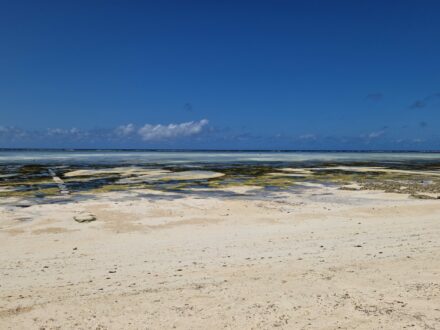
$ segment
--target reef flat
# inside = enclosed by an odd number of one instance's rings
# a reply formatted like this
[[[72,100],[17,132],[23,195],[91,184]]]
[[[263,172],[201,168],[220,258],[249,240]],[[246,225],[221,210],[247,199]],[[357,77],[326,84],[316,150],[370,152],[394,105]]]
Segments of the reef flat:
[[[43,203],[45,198],[56,197],[60,194],[58,183],[54,181],[51,172],[56,173],[72,196],[80,196],[111,191],[137,190],[144,189],[185,193],[189,189],[222,189],[240,186],[257,186],[267,190],[274,189],[287,189],[298,188],[310,183],[337,186],[341,189],[360,190],[378,190],[388,192],[407,194],[415,198],[436,199],[440,197],[440,163],[383,164],[377,163],[345,163],[291,164],[285,163],[263,164],[194,164],[190,166],[151,164],[147,166],[95,166],[91,165],[83,166],[32,165],[14,166],[0,166],[0,197],[39,198]]]

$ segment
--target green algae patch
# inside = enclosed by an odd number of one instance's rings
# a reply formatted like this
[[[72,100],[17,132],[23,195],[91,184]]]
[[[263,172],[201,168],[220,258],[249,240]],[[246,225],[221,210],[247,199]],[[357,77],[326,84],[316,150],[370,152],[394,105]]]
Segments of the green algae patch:
[[[309,183],[319,185],[329,184],[338,186],[344,190],[378,190],[389,192],[407,194],[420,199],[435,199],[440,192],[440,173],[439,166],[412,165],[405,166],[397,164],[376,166],[369,164],[335,164],[329,163],[312,164],[302,167],[294,167],[298,164],[279,163],[275,164],[252,164],[196,164],[190,167],[185,165],[161,166],[152,163],[147,166],[91,167],[74,166],[57,169],[57,174],[61,177],[69,190],[74,194],[97,194],[110,192],[148,189],[165,192],[178,192],[185,193],[186,190],[202,188],[223,189],[242,187],[249,187],[289,189],[295,185],[304,186]],[[49,166],[27,165],[14,168],[3,169],[4,177],[0,177],[0,197],[39,197],[60,195],[60,191],[48,173]]]
[[[0,186],[25,186],[40,185],[44,185],[53,184],[54,182],[51,178],[39,177],[35,178],[24,179],[17,181],[18,180],[4,181],[0,182]]]
[[[117,183],[124,184],[132,184],[145,182],[164,181],[186,181],[205,180],[217,178],[224,176],[224,174],[219,172],[195,170],[193,171],[169,172],[166,173],[152,174],[138,176],[134,176],[118,180]]]
[[[202,186],[198,183],[190,182],[182,182],[177,183],[171,182],[163,182],[159,184],[153,185],[152,186],[154,190],[169,191],[180,191],[185,190],[191,188],[195,188],[200,187]]]
[[[35,192],[38,194],[46,196],[50,196],[59,195],[60,193],[60,191],[58,187],[53,187],[51,188],[47,188],[39,189]]]
[[[440,193],[440,178],[429,173],[420,172],[414,173],[411,171],[382,171],[378,172],[364,171],[328,170],[320,170],[312,177],[318,181],[335,183],[341,185],[340,189],[345,190],[378,190],[391,193],[399,193],[412,195],[416,198],[435,199],[425,194],[433,194]],[[356,188],[350,187],[350,185],[356,185]],[[416,197],[419,195],[423,197]]]
[[[21,175],[30,175],[41,174],[47,172],[47,167],[40,165],[24,165],[20,167],[18,171]]]
[[[277,176],[267,175],[262,175],[262,176],[246,179],[248,180],[243,181],[243,184],[249,186],[272,187],[286,188],[290,187],[294,185],[296,181],[290,177]]]
[[[421,199],[436,199],[435,194],[440,194],[440,179],[437,172],[432,169],[429,172],[422,169],[389,169],[382,167],[358,167],[349,166],[341,167],[330,167],[310,168],[310,174],[302,180],[299,176],[295,179],[300,180],[327,183],[333,183],[339,185],[341,190],[380,190],[386,192],[408,194]],[[295,173],[300,173],[303,171],[291,171]]]
[[[113,184],[109,184],[107,185],[103,185],[99,187],[93,188],[86,190],[80,192],[82,192],[91,194],[95,194],[111,192],[120,191],[125,191],[133,189],[146,188],[141,186],[131,185]]]
[[[270,186],[283,187],[289,187],[293,185],[298,178],[295,176],[291,176],[287,173],[274,173],[278,169],[273,166],[247,165],[239,165],[241,166],[236,166],[220,168],[211,168],[209,169],[215,172],[220,172],[224,174],[224,176],[218,178],[214,178],[208,181],[207,186],[211,188],[217,188],[222,189],[230,187],[245,186],[272,187]]]
[[[48,196],[59,195],[60,193],[59,189],[57,187],[40,189],[35,187],[31,189],[22,190],[18,190],[0,191],[0,197],[20,197],[24,198],[37,197],[44,197]]]
[[[19,191],[16,190],[12,191],[4,192],[6,191],[0,191],[0,197],[4,198],[13,197],[24,197],[22,198],[30,197],[34,197],[36,192],[39,192],[37,191],[28,191],[30,190],[24,191]]]

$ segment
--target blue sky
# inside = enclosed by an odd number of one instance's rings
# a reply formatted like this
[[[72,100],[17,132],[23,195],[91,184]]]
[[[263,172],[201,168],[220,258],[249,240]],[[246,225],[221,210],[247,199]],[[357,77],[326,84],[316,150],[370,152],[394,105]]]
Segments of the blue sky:
[[[440,8],[439,1],[285,1],[279,0],[263,1],[31,1],[0,1],[0,147],[167,148],[288,149],[440,149]]]

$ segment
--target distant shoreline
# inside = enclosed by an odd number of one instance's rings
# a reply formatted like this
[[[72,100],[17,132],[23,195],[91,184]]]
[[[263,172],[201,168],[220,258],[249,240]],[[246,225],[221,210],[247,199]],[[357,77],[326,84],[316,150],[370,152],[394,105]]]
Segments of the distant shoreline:
[[[317,149],[310,149],[312,150],[304,149],[305,150],[299,149],[298,150],[292,149],[160,149],[116,148],[98,148],[94,149],[90,148],[0,148],[0,152],[34,152],[43,151],[64,152],[89,151],[94,152],[98,151],[125,152],[129,151],[130,152],[219,152],[242,153],[253,153],[257,152],[264,153],[440,153],[440,150],[358,150],[352,149],[342,150],[334,149],[336,150],[325,149],[321,150]]]

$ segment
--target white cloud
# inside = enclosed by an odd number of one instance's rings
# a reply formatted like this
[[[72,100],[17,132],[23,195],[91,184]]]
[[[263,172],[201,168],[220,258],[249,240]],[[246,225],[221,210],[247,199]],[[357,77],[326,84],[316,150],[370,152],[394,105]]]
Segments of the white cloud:
[[[205,119],[195,122],[194,121],[177,124],[160,125],[162,124],[154,125],[146,124],[138,130],[138,133],[144,141],[159,140],[171,139],[181,137],[191,136],[199,134],[208,123],[208,120]]]
[[[47,131],[47,135],[51,136],[54,135],[59,135],[67,133],[65,131],[65,130],[58,128],[48,128]]]
[[[367,137],[371,139],[377,138],[381,136],[385,133],[385,130],[380,130],[382,131],[376,131],[369,133]]]
[[[12,139],[18,139],[26,137],[29,135],[29,132],[25,130],[16,127],[10,126],[11,127],[5,126],[0,126],[0,137]]]
[[[131,123],[129,124],[120,126],[115,129],[115,133],[120,136],[127,136],[131,134],[135,131],[135,126]]]
[[[57,128],[48,128],[47,131],[47,135],[51,136],[54,135],[75,135],[80,134],[80,130],[76,128],[65,129]]]
[[[49,128],[37,130],[27,130],[14,127],[0,125],[0,142],[4,143],[13,142],[31,143],[56,141],[62,143],[84,141],[82,142],[107,141],[113,142],[118,141],[140,140],[147,141],[158,141],[185,137],[194,136],[202,132],[206,125],[208,125],[208,120],[204,119],[199,121],[194,121],[174,124],[160,125],[162,124],[154,125],[147,124],[137,129],[133,123],[121,125],[115,128],[105,128],[99,129],[83,130],[76,128]]]
[[[299,139],[304,140],[316,140],[317,138],[315,134],[302,134],[304,135],[300,135],[299,138]]]

